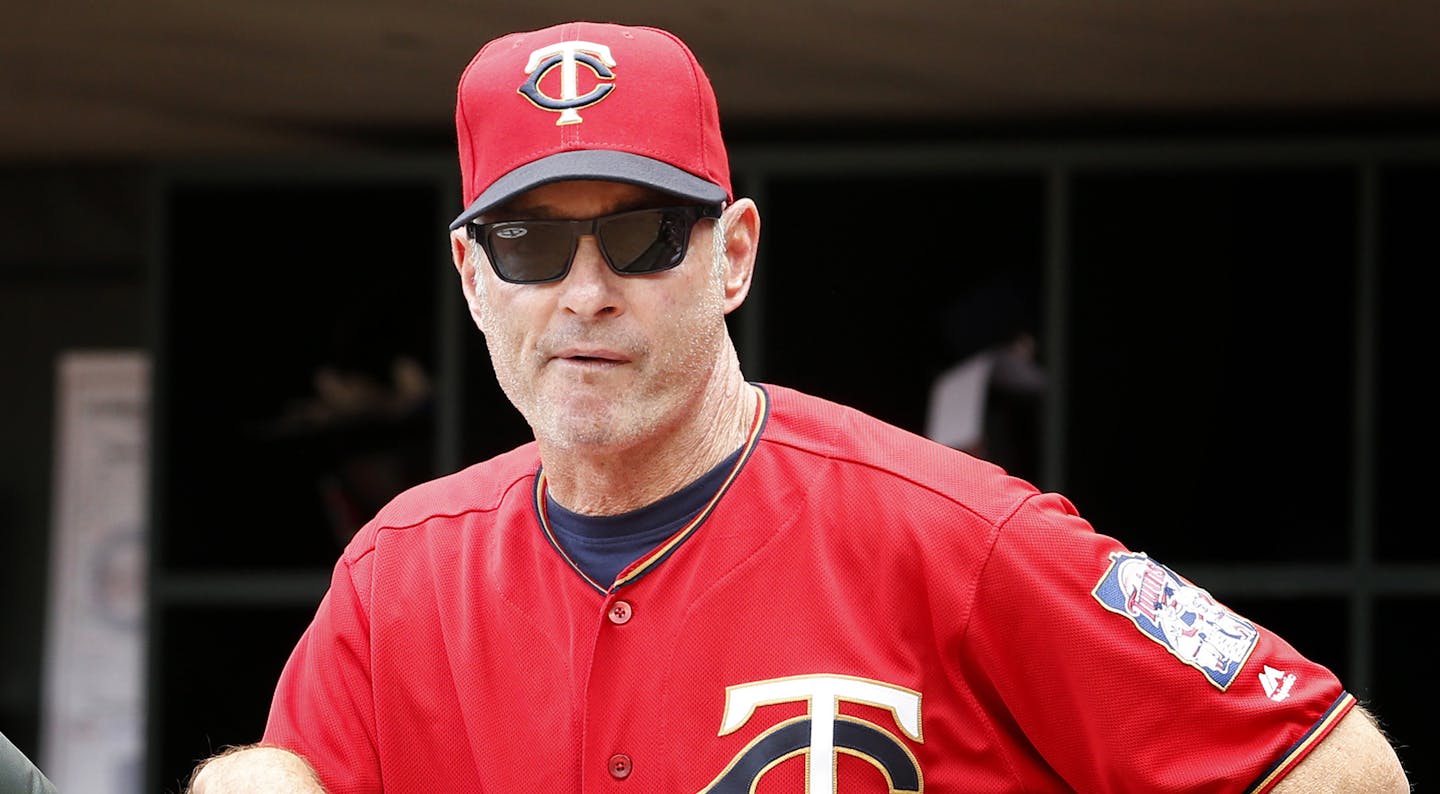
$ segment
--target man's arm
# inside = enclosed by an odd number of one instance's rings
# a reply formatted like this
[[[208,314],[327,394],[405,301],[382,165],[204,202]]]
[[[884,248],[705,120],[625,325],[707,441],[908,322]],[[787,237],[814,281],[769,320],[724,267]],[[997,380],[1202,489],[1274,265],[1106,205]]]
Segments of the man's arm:
[[[1273,794],[1302,794],[1308,792],[1372,792],[1376,794],[1405,794],[1411,790],[1404,770],[1392,746],[1370,714],[1357,704],[1335,727],[1273,790]]]
[[[197,767],[192,775],[187,794],[326,794],[313,768],[300,756],[283,748],[259,745],[251,745],[229,749],[203,762]]]
[[[9,794],[55,794],[56,790],[53,785],[25,755],[2,734],[0,734],[0,791]]]

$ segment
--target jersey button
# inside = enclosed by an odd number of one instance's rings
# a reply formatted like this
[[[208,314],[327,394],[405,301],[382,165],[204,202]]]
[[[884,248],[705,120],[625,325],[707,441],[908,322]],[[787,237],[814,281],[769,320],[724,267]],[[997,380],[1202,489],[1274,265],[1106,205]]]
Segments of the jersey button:
[[[628,777],[632,770],[632,762],[629,756],[624,754],[616,754],[611,756],[608,762],[609,773],[617,780],[622,780]]]
[[[631,619],[633,612],[631,605],[626,601],[620,600],[613,603],[608,612],[608,618],[613,624],[622,625],[626,623]]]

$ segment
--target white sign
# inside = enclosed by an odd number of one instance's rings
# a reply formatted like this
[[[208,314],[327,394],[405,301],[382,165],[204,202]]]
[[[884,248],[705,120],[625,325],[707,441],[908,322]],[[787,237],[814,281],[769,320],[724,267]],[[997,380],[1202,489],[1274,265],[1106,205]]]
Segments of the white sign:
[[[145,354],[135,351],[62,353],[57,367],[56,436],[50,594],[47,619],[40,767],[59,791],[93,794],[139,794],[143,775],[145,603],[147,517],[149,360]]]

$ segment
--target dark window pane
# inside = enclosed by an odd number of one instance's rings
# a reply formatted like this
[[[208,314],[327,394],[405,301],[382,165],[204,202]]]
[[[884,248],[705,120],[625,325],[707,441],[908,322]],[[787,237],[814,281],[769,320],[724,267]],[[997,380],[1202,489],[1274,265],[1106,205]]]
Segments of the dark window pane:
[[[227,607],[209,606],[167,609],[158,613],[164,624],[157,662],[160,690],[151,694],[152,735],[159,742],[152,790],[180,793],[196,762],[228,746],[257,742],[263,733],[276,683],[286,660],[313,616],[313,606],[291,608]]]
[[[1440,608],[1440,598],[1380,598],[1375,604],[1375,655],[1372,705],[1395,746],[1415,791],[1431,791],[1440,785],[1440,766],[1434,751],[1436,733],[1434,716],[1440,707],[1440,690],[1434,684],[1435,665],[1433,643],[1424,637],[1430,621]]]
[[[427,185],[218,184],[178,184],[168,195],[157,406],[162,445],[158,451],[162,564],[169,569],[329,566],[354,530],[397,491],[432,473],[433,411],[423,387],[403,397],[397,367],[433,380],[436,325],[434,310],[438,195]]]
[[[1437,208],[1440,202],[1440,167],[1405,169],[1382,173],[1380,228],[1380,284],[1376,500],[1377,510],[1377,554],[1383,559],[1401,562],[1440,561],[1440,536],[1430,523],[1419,520],[1416,509],[1406,506],[1411,495],[1428,493],[1434,486],[1433,468],[1427,464],[1440,444],[1440,425],[1434,403],[1430,372],[1435,356],[1434,296],[1435,270],[1440,264],[1440,238],[1436,232]]]
[[[1040,311],[1044,254],[1044,182],[1036,175],[963,176],[900,178],[782,178],[768,186],[763,214],[761,272],[765,334],[762,379],[851,405],[914,432],[925,432],[931,386],[944,370],[1020,328],[1043,340]],[[1020,465],[1034,468],[1033,453]]]
[[[1096,174],[1076,177],[1073,202],[1073,270],[1070,282],[1066,490],[1100,530],[1168,560],[1337,560],[1346,556],[1351,509],[1354,345],[1355,180],[1351,171],[1193,171]]]

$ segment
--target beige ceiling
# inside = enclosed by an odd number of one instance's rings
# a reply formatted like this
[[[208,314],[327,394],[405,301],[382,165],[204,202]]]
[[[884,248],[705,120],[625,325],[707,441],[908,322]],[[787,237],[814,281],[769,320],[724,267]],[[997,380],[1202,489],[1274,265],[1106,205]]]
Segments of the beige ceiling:
[[[823,136],[853,122],[947,126],[1169,118],[1380,115],[1433,116],[1440,107],[1440,2],[1366,0],[1016,0],[871,0],[861,3],[814,0],[745,0],[723,4],[621,0],[601,5],[559,0],[468,2],[461,0],[110,0],[9,0],[0,37],[0,157],[9,162],[67,158],[159,158],[308,151],[339,146],[367,146],[409,135],[448,136],[455,80],[476,47],[491,35],[577,18],[650,23],[670,28],[690,41],[715,83],[727,125],[806,124]]]

